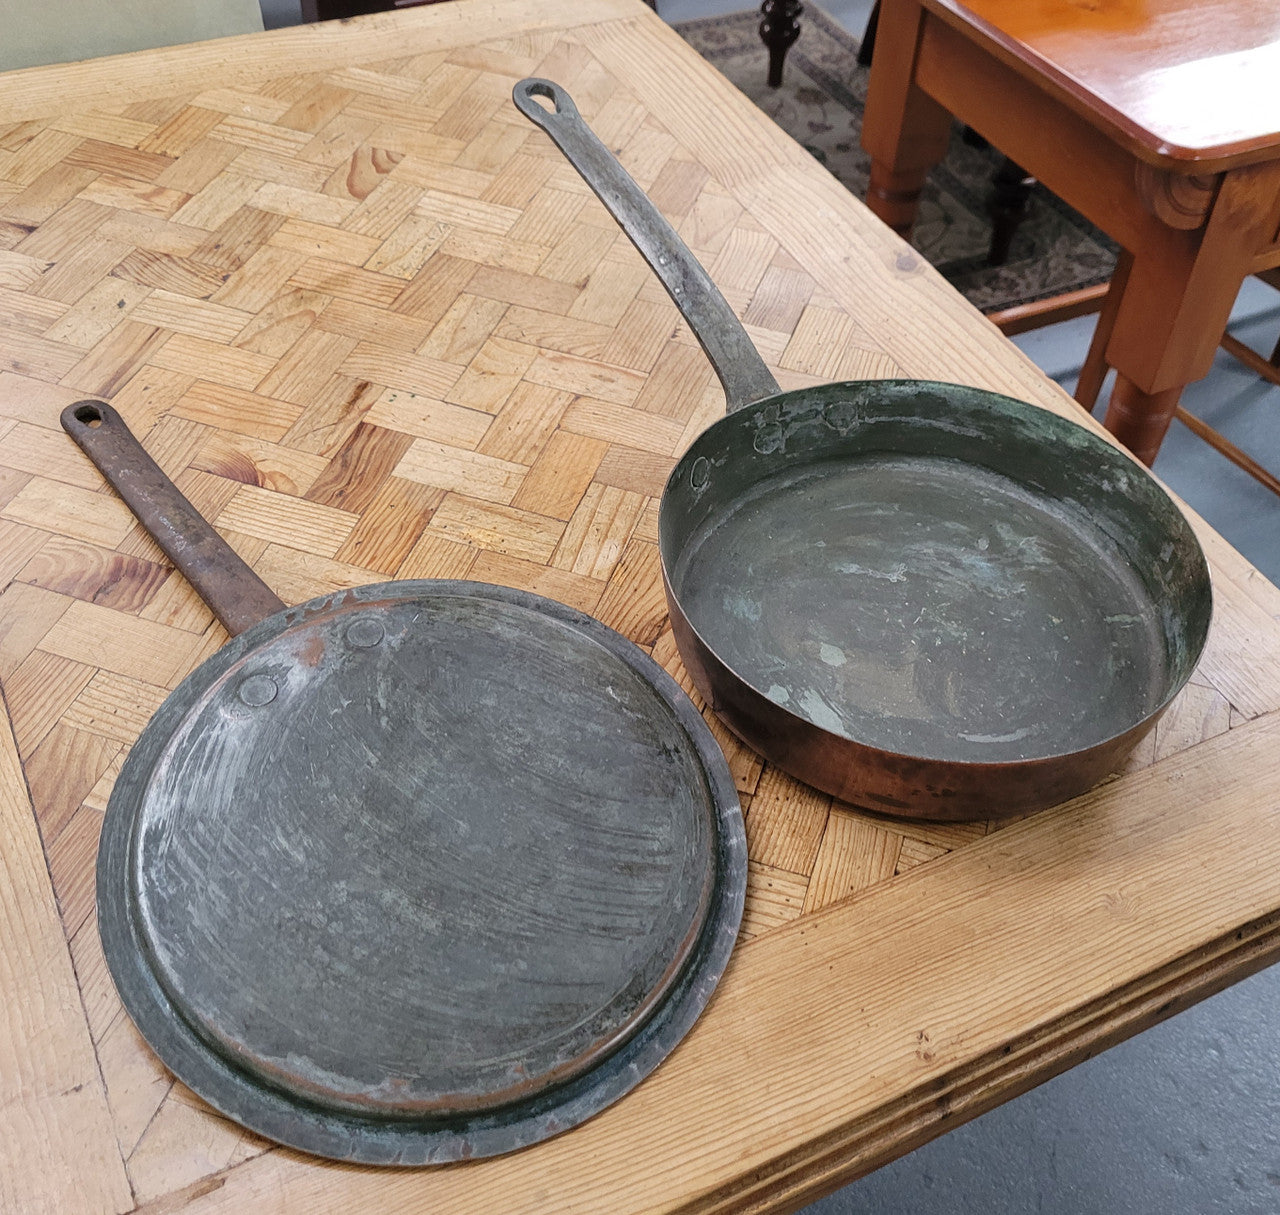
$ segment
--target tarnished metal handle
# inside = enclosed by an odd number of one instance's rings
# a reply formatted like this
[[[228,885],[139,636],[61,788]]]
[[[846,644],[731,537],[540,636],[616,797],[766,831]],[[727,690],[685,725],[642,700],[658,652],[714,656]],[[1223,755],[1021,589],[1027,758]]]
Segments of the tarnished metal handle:
[[[192,585],[231,635],[236,635],[286,606],[205,520],[141,446],[121,416],[110,406],[97,400],[84,400],[67,407],[60,416],[63,428],[93,462],[168,557]]]
[[[726,299],[668,221],[585,122],[568,93],[553,82],[537,77],[520,81],[513,90],[514,105],[548,134],[606,207],[664,285],[706,353],[724,388],[729,413],[781,391]],[[555,110],[547,109],[534,98],[551,100]]]

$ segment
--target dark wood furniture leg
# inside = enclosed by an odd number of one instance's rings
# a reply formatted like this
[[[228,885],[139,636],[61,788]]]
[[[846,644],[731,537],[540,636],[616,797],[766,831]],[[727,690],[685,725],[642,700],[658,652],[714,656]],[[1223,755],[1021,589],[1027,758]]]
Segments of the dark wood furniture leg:
[[[1002,266],[1007,262],[1010,248],[1016,232],[1030,210],[1030,201],[1035,179],[1009,157],[1005,157],[993,177],[993,187],[987,201],[987,211],[994,225],[987,263],[992,266]]]
[[[880,0],[876,0],[869,16],[859,48],[856,60],[857,64],[862,67],[869,67],[872,61],[880,11]]]
[[[799,19],[803,12],[803,6],[799,0],[762,0],[759,34],[769,51],[768,83],[770,87],[779,87],[782,81],[783,67],[787,52],[797,39],[800,32]]]
[[[390,10],[398,6],[391,0],[301,0],[301,15],[304,22],[322,21],[345,18]]]

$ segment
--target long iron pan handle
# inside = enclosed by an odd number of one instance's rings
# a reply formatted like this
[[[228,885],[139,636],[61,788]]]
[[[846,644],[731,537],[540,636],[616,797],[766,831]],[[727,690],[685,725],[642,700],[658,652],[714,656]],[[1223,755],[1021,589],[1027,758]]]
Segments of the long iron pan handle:
[[[729,413],[779,392],[780,388],[721,292],[667,220],[585,122],[569,94],[553,82],[537,77],[520,81],[513,90],[514,105],[549,136],[606,207],[664,285],[706,353],[724,388]],[[551,111],[534,99],[540,97],[554,103]]]
[[[182,573],[232,636],[236,635],[286,606],[207,522],[140,445],[119,413],[102,401],[84,400],[67,407],[61,414],[62,427],[85,452],[167,556]]]

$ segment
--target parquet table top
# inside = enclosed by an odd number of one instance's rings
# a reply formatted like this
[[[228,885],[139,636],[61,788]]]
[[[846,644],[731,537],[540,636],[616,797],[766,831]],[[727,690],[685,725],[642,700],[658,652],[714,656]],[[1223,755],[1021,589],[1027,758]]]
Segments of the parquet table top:
[[[106,799],[128,748],[163,697],[227,636],[58,426],[59,410],[84,396],[108,397],[187,494],[286,602],[389,577],[471,578],[538,591],[593,614],[647,649],[688,687],[667,623],[656,554],[656,500],[673,459],[724,406],[710,367],[655,280],[575,173],[509,102],[512,83],[531,73],[557,79],[708,266],[786,389],[837,379],[903,375],[974,383],[1080,418],[1076,407],[921,261],[636,0],[588,0],[562,8],[516,0],[459,2],[0,77],[0,682],[8,715],[0,740],[0,1209],[30,1211],[606,1211],[791,1209],[1274,959],[1280,951],[1276,771],[1280,754],[1280,594],[1202,523],[1218,605],[1209,647],[1194,680],[1123,774],[1076,802],[1013,824],[911,825],[845,807],[766,766],[713,723],[743,796],[752,865],[742,943],[708,1012],[669,1060],[634,1093],[579,1129],[515,1155],[456,1167],[405,1172],[333,1166],[272,1146],[218,1117],[163,1071],[123,1013],[102,960],[94,916],[94,855]]]

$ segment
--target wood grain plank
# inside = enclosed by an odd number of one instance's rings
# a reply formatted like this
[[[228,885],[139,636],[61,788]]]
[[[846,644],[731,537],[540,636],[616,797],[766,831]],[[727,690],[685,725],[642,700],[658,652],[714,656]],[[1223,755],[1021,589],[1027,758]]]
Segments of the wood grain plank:
[[[54,323],[44,331],[48,339],[86,349],[93,347],[124,321],[134,319],[133,310],[149,296],[149,288],[117,277],[110,277],[97,283],[85,293]]]
[[[596,613],[601,621],[620,632],[642,647],[652,647],[667,626],[668,616],[666,600],[662,585],[660,556],[656,545],[633,539],[627,545],[619,562],[612,575]]]
[[[777,769],[770,768],[765,771],[755,792],[747,819],[749,853],[763,864],[807,877],[812,873],[825,831],[831,805],[831,798],[803,784]]]
[[[744,324],[756,326],[789,335],[795,331],[815,288],[812,279],[801,270],[774,264],[766,269],[752,296],[751,302],[743,316]]]
[[[634,404],[637,409],[664,417],[674,417],[687,420],[696,408],[714,374],[707,358],[699,347],[690,347],[680,342],[670,342],[660,355]]]
[[[182,576],[171,576],[162,586],[155,596],[140,614],[143,618],[191,633],[204,634],[213,621],[212,613],[188,582]]]
[[[447,224],[411,213],[405,217],[387,236],[363,264],[367,269],[402,279],[413,279],[452,231]],[[416,200],[416,192],[411,195],[411,203]]]
[[[194,638],[189,634],[100,605],[73,600],[54,626],[46,633],[39,646],[44,653],[138,679],[158,686],[172,687],[179,671],[195,647]]]
[[[378,249],[377,239],[362,234],[340,230],[292,216],[283,222],[270,237],[269,247],[313,257],[319,257],[356,266],[363,265]]]
[[[561,522],[503,505],[481,501],[458,493],[449,493],[435,513],[424,534],[467,543],[480,548],[521,558],[545,565],[564,532],[565,525]]]
[[[603,362],[639,371],[649,371],[676,331],[679,318],[670,305],[635,299],[630,302],[612,332],[611,338],[599,356]]]
[[[147,361],[155,367],[234,388],[253,390],[276,368],[275,359],[247,350],[223,346],[205,339],[183,334],[174,334]]]
[[[482,551],[469,569],[469,576],[479,581],[513,587],[554,599],[588,613],[594,613],[605,589],[605,584],[598,580],[499,552]]]
[[[804,908],[806,915],[895,876],[903,837],[902,833],[874,825],[864,817],[833,808],[827,819],[824,833],[810,877]]]
[[[133,309],[130,319],[137,323],[153,325],[169,331],[183,333],[223,344],[230,343],[241,333],[253,317],[250,313],[201,299],[195,299],[163,289],[156,289]]]
[[[78,729],[64,719],[51,730],[24,765],[31,799],[46,844],[53,843],[120,751],[120,743],[87,730]]]
[[[644,510],[646,500],[642,495],[593,482],[584,495],[569,521],[551,559],[553,566],[608,581]]]
[[[452,364],[465,366],[475,358],[509,309],[503,302],[485,299],[463,292],[432,329],[427,340],[420,348],[419,353]],[[516,341],[528,341],[517,333],[507,332],[505,326],[496,336],[511,338]]]
[[[741,932],[746,941],[780,927],[800,917],[803,911],[808,884],[806,877],[753,860],[748,862],[748,885]]]
[[[97,1042],[96,1047],[114,1127],[121,1152],[128,1157],[174,1083],[172,1076],[145,1044],[130,1019],[123,1014],[111,1024]]]
[[[947,854],[948,850],[932,843],[916,839],[908,835],[903,838],[895,872],[903,873],[917,866]]]
[[[527,381],[623,406],[634,406],[645,384],[644,376],[627,368],[613,367],[595,361],[555,352],[540,352],[525,375]]]
[[[133,527],[133,516],[122,502],[88,490],[34,476],[5,506],[0,517],[24,525],[105,547],[115,547]]]
[[[440,441],[451,446],[474,450],[485,437],[494,421],[493,415],[447,403],[432,397],[397,389],[388,389],[379,396],[364,417],[370,425],[382,427],[409,435]]]
[[[17,1212],[110,1213],[129,1211],[134,1203],[118,1148],[32,812],[14,738],[6,719],[0,722],[0,995],[0,1109],[4,1109],[5,1133],[0,1138],[0,1207]]]
[[[477,450],[500,459],[531,465],[551,435],[572,400],[571,393],[522,382],[508,398],[477,445]]]
[[[366,510],[413,442],[410,436],[361,421],[327,463],[324,470],[305,494],[306,500],[360,514]]]
[[[391,576],[397,571],[413,549],[430,519],[445,495],[443,490],[391,475],[384,480],[364,511],[358,523],[336,554],[338,560]]]
[[[566,431],[558,431],[551,436],[519,485],[512,504],[520,508],[567,521],[571,518],[592,480],[607,449],[605,442]]]
[[[243,485],[238,488],[228,504],[218,515],[215,521],[219,526],[272,543],[277,542],[328,557],[334,556],[358,521],[358,517],[350,512],[296,498],[257,486]]]
[[[235,346],[272,357],[279,357],[294,346],[304,333],[316,323],[330,302],[330,297],[317,292],[284,287],[295,265],[294,255],[264,248],[254,254],[241,270],[229,278],[225,290],[218,293],[222,301],[259,306],[253,318],[235,338]]]
[[[536,348],[522,343],[494,337],[485,342],[453,386],[444,395],[444,400],[458,405],[496,414],[518,385],[538,353]]]
[[[219,384],[196,380],[172,407],[172,415],[234,433],[275,442],[284,437],[302,414],[303,406],[260,394]]]
[[[665,455],[641,450],[613,442],[608,448],[593,478],[602,484],[645,495],[653,499],[660,499],[673,466],[673,460]]]
[[[372,580],[367,569],[336,560],[317,558],[312,555],[284,545],[271,544],[266,547],[256,563],[256,570],[287,603],[297,603],[341,589],[369,584]]]
[[[78,808],[54,838],[45,834],[47,862],[65,932],[71,936],[82,926],[93,912],[96,896],[95,863],[103,816],[101,812],[90,808]]]
[[[190,467],[229,480],[276,490],[281,493],[302,497],[329,464],[323,458],[245,435],[230,433],[224,430],[213,430],[193,459]]]
[[[1274,625],[1274,618],[1262,607],[1244,596],[1228,595],[1215,600],[1214,617],[1198,671],[1236,707],[1249,716],[1271,711],[1280,705],[1280,655],[1268,650],[1258,650],[1252,639],[1267,633]]]
[[[452,491],[485,501],[508,506],[512,504],[528,472],[526,467],[462,448],[457,448],[428,439],[414,439],[394,468],[395,476],[447,491]]]
[[[501,325],[496,330],[497,336],[585,358],[607,361],[606,352],[611,349],[615,332],[611,327],[582,319],[512,305],[506,309]]]
[[[341,448],[361,421],[379,394],[377,386],[362,379],[354,379],[344,375],[334,375],[318,391],[283,438],[285,444],[301,451],[328,458]]]
[[[642,450],[669,456],[673,454],[685,431],[684,422],[679,419],[660,418],[626,406],[584,395],[577,398],[564,413],[562,426],[565,430],[610,442],[616,442]]]
[[[407,316],[381,308],[335,297],[316,319],[316,330],[373,344],[390,351],[414,354],[430,334],[430,323],[415,317]]]
[[[469,544],[463,536],[456,540],[446,535],[434,534],[425,530],[396,572],[399,578],[407,579],[420,578],[461,579],[469,577],[478,555],[477,549]]]
[[[8,679],[33,651],[48,629],[53,626],[72,601],[67,597],[20,583],[12,583],[0,596],[0,682]],[[35,534],[43,540],[41,532]]]
[[[383,386],[443,399],[458,381],[464,370],[462,366],[426,356],[406,353],[372,342],[359,342],[339,366],[341,374]]]
[[[65,437],[40,426],[19,422],[5,430],[0,459],[8,468],[71,484],[83,489],[97,491],[103,484],[101,474],[86,460],[68,460]]]
[[[36,648],[5,679],[5,693],[13,698],[13,706],[10,710],[11,725],[21,754],[25,760],[35,751],[93,675],[93,668],[86,664]],[[54,629],[59,628],[67,613],[63,613]]]
[[[61,429],[58,418],[62,409],[80,399],[82,395],[74,390],[12,372],[0,372],[0,416],[22,420],[55,432]]]
[[[270,1146],[266,1141],[215,1114],[206,1106],[171,1089],[151,1120],[127,1161],[129,1178],[140,1201],[145,1202],[163,1197],[260,1154]]]
[[[50,268],[49,262],[6,250],[0,252],[0,285],[7,289],[23,291],[37,281],[42,274]]]
[[[0,510],[30,481],[30,475],[8,468],[0,467]],[[7,572],[0,576],[6,582],[9,576]],[[3,437],[4,429],[0,424],[0,437]]]
[[[168,694],[169,689],[131,676],[104,669],[96,673],[64,713],[61,725],[105,742],[115,743],[114,755],[121,744],[131,746]],[[104,763],[97,776],[106,768]]]

